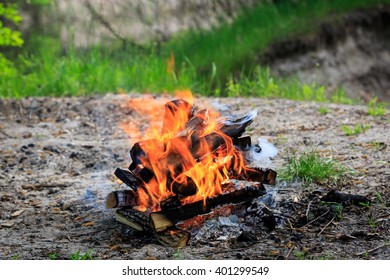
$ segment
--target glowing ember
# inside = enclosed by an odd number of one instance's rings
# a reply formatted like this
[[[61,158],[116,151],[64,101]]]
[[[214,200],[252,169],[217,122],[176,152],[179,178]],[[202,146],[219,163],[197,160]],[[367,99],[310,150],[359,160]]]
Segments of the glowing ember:
[[[129,169],[143,180],[145,188],[138,189],[139,201],[139,209],[159,210],[161,202],[171,196],[178,195],[183,204],[201,200],[214,195],[221,194],[224,190],[224,185],[229,179],[229,174],[233,170],[235,174],[239,174],[246,170],[246,164],[241,152],[234,147],[232,138],[228,135],[229,130],[224,128],[227,121],[220,117],[219,113],[210,109],[194,110],[191,92],[180,92],[179,99],[172,101],[150,98],[130,99],[127,105],[132,112],[137,112],[144,118],[143,122],[131,122],[120,125],[133,141],[138,140],[143,135],[148,139],[135,144],[131,150],[132,164]],[[146,123],[149,127],[144,127]]]

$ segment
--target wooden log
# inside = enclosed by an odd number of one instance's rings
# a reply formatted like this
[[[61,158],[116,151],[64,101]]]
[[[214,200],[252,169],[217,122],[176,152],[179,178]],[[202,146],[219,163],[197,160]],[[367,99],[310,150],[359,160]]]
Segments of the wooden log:
[[[265,168],[260,168],[254,167],[256,168],[250,168],[239,174],[235,174],[233,170],[233,172],[230,177],[232,179],[243,180],[251,182],[258,182],[269,185],[275,185],[277,173],[274,170]]]
[[[140,205],[139,204],[139,197],[136,191],[130,190],[121,190],[117,191],[114,191],[108,194],[106,198],[106,207],[109,208],[131,207],[132,207]]]
[[[139,187],[144,184],[143,183],[134,173],[128,170],[120,169],[122,168],[117,168],[114,173],[119,179],[133,190],[136,191],[138,187]]]
[[[144,213],[131,208],[129,209],[118,209],[115,214],[115,219],[119,222],[129,226],[133,228],[138,231],[152,232],[151,228],[149,224],[149,220],[148,216]]]
[[[245,137],[235,138],[233,140],[233,144],[240,149],[240,150],[245,151],[249,150],[251,147],[251,137],[249,136],[243,136]]]
[[[186,231],[181,229],[174,228],[166,231],[162,232],[155,233],[155,236],[158,241],[163,245],[168,247],[181,248],[185,246],[187,246],[186,245],[190,239],[190,233]]]
[[[238,119],[230,118],[226,118],[221,121],[222,124],[221,131],[233,139],[242,136],[242,135],[245,131],[246,127],[250,125],[253,121],[257,114],[255,113],[250,113]]]
[[[163,212],[166,209],[174,208],[175,207],[179,207],[181,206],[181,202],[179,196],[177,195],[173,196],[171,196],[162,201],[161,200],[160,207]]]
[[[150,220],[152,228],[157,232],[163,231],[180,221],[189,219],[196,216],[208,213],[214,208],[221,205],[232,203],[232,204],[244,202],[260,196],[266,194],[266,192],[263,188],[259,187],[248,186],[241,189],[238,189],[228,193],[224,193],[216,196],[207,198],[206,200],[196,201],[196,202],[183,205],[183,206],[164,209],[164,211],[154,212],[150,214]]]
[[[187,177],[186,182],[186,184],[181,184],[175,181],[169,176],[168,176],[166,184],[166,188],[170,191],[177,195],[181,197],[185,197],[193,195],[195,195],[197,191],[197,187],[194,181],[189,177]]]

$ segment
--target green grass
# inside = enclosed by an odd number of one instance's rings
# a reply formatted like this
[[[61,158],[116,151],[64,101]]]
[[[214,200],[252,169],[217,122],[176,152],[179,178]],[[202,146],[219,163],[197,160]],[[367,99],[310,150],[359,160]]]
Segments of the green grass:
[[[293,1],[286,0],[275,2],[265,2],[254,8],[245,10],[231,23],[226,23],[207,31],[189,31],[178,34],[162,46],[161,52],[156,52],[152,46],[145,46],[145,51],[131,48],[124,49],[113,46],[95,47],[81,50],[63,49],[58,39],[38,34],[32,34],[22,50],[14,60],[14,64],[0,75],[0,97],[48,96],[81,95],[112,92],[118,93],[131,91],[157,93],[172,92],[179,89],[188,89],[204,95],[276,97],[300,100],[328,101],[338,103],[353,103],[345,95],[342,89],[330,92],[324,87],[316,84],[305,85],[292,78],[283,79],[273,77],[267,68],[257,66],[254,58],[263,52],[270,43],[297,35],[313,32],[322,21],[326,20],[329,14],[340,14],[348,10],[390,2],[390,0],[348,0],[342,1],[330,0],[326,1],[322,0],[300,1],[298,5]],[[172,70],[167,71],[167,61],[172,52],[176,62]]]
[[[355,102],[347,97],[342,89],[332,92],[327,92],[325,87],[315,83],[311,84],[302,84],[298,79],[290,78],[277,78],[272,76],[269,69],[257,66],[251,76],[240,75],[241,76],[236,83],[232,77],[228,80],[225,92],[228,97],[248,96],[269,97],[274,97],[298,100],[308,100],[320,102],[327,102],[331,101],[337,103],[352,104]]]
[[[48,256],[49,259],[52,260],[57,260],[58,258],[58,254],[56,253],[49,253]]]
[[[369,129],[370,127],[369,125],[357,124],[354,126],[349,126],[345,125],[341,126],[341,130],[345,133],[346,136],[359,135],[357,134],[363,133]]]
[[[377,97],[376,97],[369,101],[368,106],[368,114],[372,116],[382,116],[386,114],[387,113],[387,109],[385,108],[389,105],[384,102],[378,102]]]
[[[319,109],[318,107],[318,111],[321,115],[325,115],[329,113],[329,112],[328,108],[324,107],[320,107]]]
[[[92,254],[94,253],[90,250],[89,250],[83,254],[78,251],[75,253],[70,255],[70,259],[73,260],[91,260],[93,259]]]
[[[252,62],[254,57],[264,51],[271,42],[282,40],[296,35],[314,32],[319,25],[330,13],[339,14],[353,9],[376,5],[382,3],[389,3],[389,0],[345,0],[341,1],[335,0],[315,0],[287,1],[268,1],[254,8],[246,10],[230,24],[225,24],[210,31],[202,31],[186,33],[177,37],[169,43],[169,47],[181,61],[188,59],[196,68],[201,70],[205,75],[209,75],[213,64],[217,71],[217,77],[223,79],[232,73],[243,70],[249,71],[253,66]]]
[[[320,155],[316,150],[312,150],[310,151],[306,151],[299,155],[295,153],[288,156],[287,161],[286,167],[282,171],[280,177],[281,178],[288,181],[291,181],[295,179],[299,179],[306,183],[315,183],[328,182],[332,181],[335,182],[348,172],[342,165],[331,158],[325,158]]]

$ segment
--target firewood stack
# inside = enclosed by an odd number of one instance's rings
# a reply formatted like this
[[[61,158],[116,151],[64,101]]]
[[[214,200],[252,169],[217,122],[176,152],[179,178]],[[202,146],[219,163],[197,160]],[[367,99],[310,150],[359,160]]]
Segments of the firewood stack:
[[[252,113],[239,118],[222,118],[209,108],[196,111],[190,103],[183,99],[176,99],[165,104],[165,112],[161,134],[152,139],[140,141],[134,144],[130,151],[132,162],[128,169],[117,168],[114,174],[130,189],[115,191],[108,194],[106,201],[107,208],[118,208],[115,215],[117,221],[127,225],[138,231],[154,234],[161,243],[168,246],[181,247],[185,246],[190,237],[189,233],[175,226],[178,222],[208,213],[214,208],[226,204],[238,204],[266,194],[263,184],[275,184],[276,172],[270,169],[248,168],[244,153],[253,149],[250,136],[242,136],[247,126],[251,124],[256,115]],[[252,182],[250,186],[240,187],[230,181],[232,179]],[[205,177],[210,177],[211,172],[212,181],[205,181]],[[203,174],[198,170],[207,170]]]

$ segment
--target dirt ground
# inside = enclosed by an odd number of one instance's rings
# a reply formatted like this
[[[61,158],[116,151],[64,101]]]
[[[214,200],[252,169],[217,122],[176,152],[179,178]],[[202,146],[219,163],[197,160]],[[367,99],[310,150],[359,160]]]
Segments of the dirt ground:
[[[65,98],[27,98],[19,100],[0,100],[0,259],[47,259],[54,254],[60,259],[69,259],[72,253],[90,251],[94,259],[338,259],[390,259],[390,200],[390,189],[389,116],[375,117],[368,115],[366,107],[250,98],[208,99],[217,109],[238,113],[258,109],[258,116],[248,131],[254,141],[258,137],[266,138],[280,150],[273,162],[273,170],[280,171],[286,164],[288,154],[295,150],[299,152],[314,148],[325,156],[331,156],[353,172],[346,175],[337,183],[331,182],[306,186],[299,182],[290,183],[279,180],[276,186],[267,188],[275,195],[271,210],[278,214],[278,221],[274,229],[268,227],[264,221],[239,215],[239,221],[247,231],[243,230],[236,238],[209,237],[178,250],[160,245],[153,236],[146,236],[114,221],[114,210],[105,208],[105,197],[111,191],[123,188],[112,174],[116,167],[128,167],[130,160],[128,153],[130,146],[128,137],[118,126],[122,120],[137,120],[137,114],[125,108],[126,99],[137,95],[105,95],[101,96]],[[347,205],[341,210],[331,205],[322,205],[319,199],[332,189],[366,196],[374,202],[369,208]],[[346,136],[341,129],[341,125],[354,125],[358,123],[370,126],[366,132],[353,136]],[[321,106],[328,109],[327,115],[321,115],[318,110]],[[253,202],[242,206],[243,210],[253,207]]]

